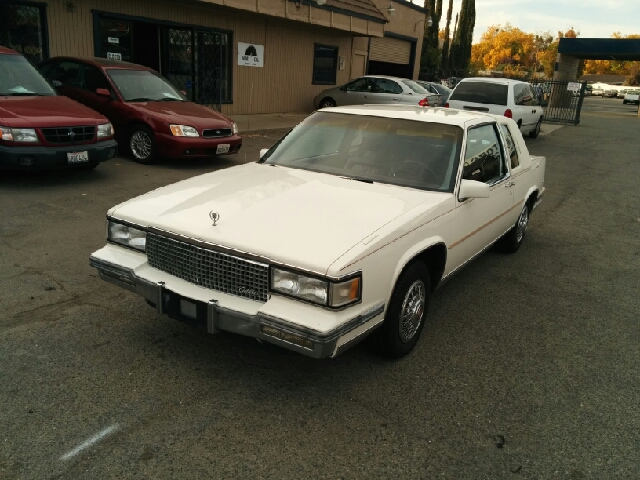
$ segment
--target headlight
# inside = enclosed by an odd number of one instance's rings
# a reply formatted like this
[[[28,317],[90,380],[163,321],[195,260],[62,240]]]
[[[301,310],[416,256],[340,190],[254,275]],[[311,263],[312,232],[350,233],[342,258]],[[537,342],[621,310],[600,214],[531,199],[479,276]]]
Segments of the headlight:
[[[10,141],[28,143],[40,143],[35,129],[17,128],[0,127],[1,136],[2,140],[6,141]]]
[[[114,222],[109,220],[108,223],[108,240],[112,242],[136,249],[144,252],[146,248],[146,232],[142,230],[126,225]]]
[[[98,125],[97,132],[97,137],[98,139],[115,136],[114,135],[114,131],[113,127],[111,123],[105,123],[107,124]]]
[[[276,292],[306,300],[320,305],[332,307],[341,307],[359,301],[361,296],[361,284],[360,277],[356,277],[342,282],[334,282],[304,275],[294,272],[279,269],[275,267],[271,269],[271,289]]]
[[[231,127],[232,131],[232,134],[238,134],[238,127],[236,123],[234,122],[233,122]]]
[[[198,137],[199,135],[198,131],[194,127],[190,126],[180,125],[170,125],[170,129],[173,135],[177,136]]]

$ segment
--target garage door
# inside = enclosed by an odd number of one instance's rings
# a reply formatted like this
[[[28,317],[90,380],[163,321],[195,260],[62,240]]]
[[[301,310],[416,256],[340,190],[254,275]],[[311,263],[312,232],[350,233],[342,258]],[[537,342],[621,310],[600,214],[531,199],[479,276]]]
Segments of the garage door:
[[[403,40],[392,38],[372,38],[370,46],[369,60],[389,63],[402,64],[410,64],[411,43]]]

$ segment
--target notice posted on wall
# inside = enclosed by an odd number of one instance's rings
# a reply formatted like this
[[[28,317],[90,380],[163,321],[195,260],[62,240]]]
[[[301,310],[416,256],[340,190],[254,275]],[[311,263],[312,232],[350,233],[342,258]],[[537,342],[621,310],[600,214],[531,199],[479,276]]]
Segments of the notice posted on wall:
[[[264,46],[260,45],[238,42],[238,66],[263,67],[264,65]]]
[[[122,54],[120,53],[107,52],[107,59],[112,60],[118,60],[118,61],[122,60]]]

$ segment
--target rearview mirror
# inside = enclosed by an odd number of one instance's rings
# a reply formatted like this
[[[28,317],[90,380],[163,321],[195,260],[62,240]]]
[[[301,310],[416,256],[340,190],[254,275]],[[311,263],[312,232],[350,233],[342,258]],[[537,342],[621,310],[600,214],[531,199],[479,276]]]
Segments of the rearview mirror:
[[[489,198],[490,189],[489,185],[484,183],[472,180],[461,180],[458,197],[459,201],[463,201],[469,198]]]
[[[267,153],[269,149],[267,148],[265,148],[260,150],[260,154],[259,155],[261,159],[266,153]]]
[[[102,88],[97,88],[95,92],[98,96],[109,98],[111,98],[111,93],[108,89]]]

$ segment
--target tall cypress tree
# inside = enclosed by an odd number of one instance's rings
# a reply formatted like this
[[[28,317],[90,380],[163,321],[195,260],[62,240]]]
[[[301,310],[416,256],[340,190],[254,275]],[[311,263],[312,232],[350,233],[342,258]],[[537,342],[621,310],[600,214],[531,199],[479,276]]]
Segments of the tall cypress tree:
[[[443,70],[447,68],[449,64],[449,48],[450,40],[449,42],[450,32],[450,26],[452,14],[453,6],[453,0],[449,0],[449,4],[447,13],[444,42],[442,52],[442,60],[441,64]]]
[[[425,77],[433,75],[435,71],[440,65],[440,51],[438,47],[438,41],[439,23],[442,12],[442,0],[427,0],[426,5],[429,13],[425,16],[424,26],[423,41],[420,64],[421,64],[421,70],[425,71]],[[430,17],[433,25],[428,27],[428,21]]]
[[[470,61],[471,51],[471,46],[473,39],[473,32],[475,25],[475,0],[462,0],[462,2],[459,20],[452,43],[450,57],[451,68],[458,70],[467,70]]]

